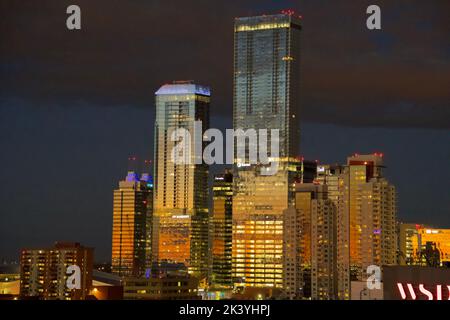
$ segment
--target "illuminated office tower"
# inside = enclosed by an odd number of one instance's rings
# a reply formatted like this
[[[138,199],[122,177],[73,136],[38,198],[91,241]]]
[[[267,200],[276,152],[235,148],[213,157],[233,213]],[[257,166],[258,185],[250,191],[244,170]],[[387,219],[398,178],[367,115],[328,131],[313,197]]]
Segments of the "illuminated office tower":
[[[284,240],[284,291],[289,299],[311,298],[316,299],[335,299],[337,287],[336,260],[336,220],[337,212],[335,204],[327,198],[327,185],[320,185],[316,183],[296,183],[295,206],[286,210],[284,216],[283,234]]]
[[[198,145],[195,138],[198,134],[201,142],[203,136],[203,132],[209,128],[209,117],[210,91],[208,87],[197,85],[189,81],[181,81],[163,85],[156,93],[156,105],[154,171],[155,182],[154,205],[155,210],[154,219],[154,233],[153,254],[154,260],[161,262],[182,263],[186,265],[191,273],[200,276],[206,275],[208,268],[208,166],[202,162],[202,148],[207,144]],[[185,146],[191,145],[183,153],[174,147],[180,145],[181,141],[185,142]],[[173,132],[184,132],[182,137],[172,137]],[[196,121],[202,121],[202,130],[195,126]],[[201,150],[198,157],[196,150]]]
[[[424,228],[419,231],[419,236],[418,251],[421,258],[422,264],[433,266],[444,267],[442,266],[450,267],[450,229],[444,229]],[[434,261],[429,258],[429,253],[428,251],[430,247],[436,250],[436,258]]]
[[[443,266],[450,267],[450,229],[439,229],[433,228],[420,224],[416,224],[400,223],[399,228],[399,264],[404,265],[435,266],[434,267]]]
[[[300,19],[291,12],[276,15],[236,18],[234,30],[234,79],[233,124],[235,130],[268,129],[268,141],[269,151],[272,137],[270,129],[279,129],[279,157],[271,159],[278,163],[278,171],[273,175],[261,175],[264,165],[247,163],[245,159],[235,157],[233,213],[232,275],[245,287],[253,287],[279,289],[283,288],[283,213],[289,206],[293,206],[294,186],[295,176],[298,169],[293,159],[298,155],[299,131],[300,58],[300,34],[301,26]]]
[[[29,249],[22,249],[20,259],[20,297],[25,298],[35,297],[46,300],[82,300],[86,299],[92,285],[93,261],[93,249],[82,246],[78,243],[56,242],[53,248]],[[68,267],[74,264],[80,268],[80,289],[68,289],[67,282],[69,276],[66,272]]]
[[[388,182],[382,175],[383,163],[381,154],[355,155],[348,158],[346,167],[339,183],[339,195],[343,201],[339,201],[338,216],[338,290],[340,299],[350,299],[350,281],[364,281],[366,276],[365,271],[368,266],[374,264],[381,266],[396,264],[397,245],[396,232],[396,196],[395,187]]]
[[[232,277],[231,273],[232,253],[232,207],[233,185],[233,175],[229,170],[222,174],[214,175],[213,187],[212,238],[212,284],[214,288],[232,288]]]
[[[153,183],[151,178],[148,174],[144,174],[140,177],[133,171],[129,171],[125,179],[119,182],[119,188],[114,191],[113,216],[112,245],[112,273],[125,277],[135,276],[136,277],[144,275],[146,271],[151,266],[151,238],[153,203]]]

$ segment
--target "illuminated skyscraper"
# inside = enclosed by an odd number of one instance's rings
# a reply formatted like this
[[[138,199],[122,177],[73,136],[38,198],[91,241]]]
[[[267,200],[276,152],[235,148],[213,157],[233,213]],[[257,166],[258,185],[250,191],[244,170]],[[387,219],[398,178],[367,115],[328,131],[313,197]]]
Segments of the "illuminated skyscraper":
[[[340,299],[350,299],[350,281],[364,281],[366,277],[366,270],[369,265],[395,265],[397,261],[396,214],[396,196],[395,187],[388,182],[382,175],[383,164],[382,155],[375,154],[373,155],[355,155],[348,158],[347,165],[339,183],[339,196],[343,201],[339,201],[338,216],[338,272],[339,278],[338,282]]]
[[[113,218],[112,247],[112,273],[125,277],[134,276],[140,276],[144,275],[147,268],[150,268],[151,262],[151,238],[153,203],[153,183],[151,178],[148,174],[144,174],[139,178],[135,172],[130,171],[125,179],[119,182],[119,188],[114,191]]]
[[[300,58],[300,33],[301,27],[300,18],[291,12],[266,16],[238,18],[235,20],[234,35],[234,83],[233,124],[235,130],[267,129],[269,133],[268,143],[270,147],[272,137],[270,133],[271,128],[279,130],[279,157],[272,160],[278,162],[278,171],[273,175],[261,175],[262,165],[258,164],[246,165],[244,160],[235,158],[235,195],[233,199],[233,276],[247,287],[283,288],[283,213],[289,206],[293,206],[294,186],[295,174],[299,167],[293,162],[298,153],[300,135],[299,130]]]
[[[215,175],[213,183],[212,230],[212,274],[211,281],[214,288],[232,288],[232,275],[231,271],[232,259],[232,207],[233,185],[233,176],[231,172],[227,171],[223,174]]]
[[[204,164],[201,157],[204,144],[200,145],[196,143],[198,137],[202,141],[203,132],[209,128],[209,117],[210,91],[208,87],[200,86],[188,81],[182,81],[164,85],[156,92],[156,105],[154,169],[155,185],[154,204],[155,208],[153,254],[154,260],[185,264],[191,273],[198,275],[206,275],[208,267],[208,166]],[[185,149],[184,153],[175,148],[182,140],[192,147]],[[201,121],[202,129],[196,128],[195,121]],[[184,137],[171,135],[182,132]],[[200,147],[200,157],[196,154]]]
[[[418,224],[400,224],[399,245],[400,243],[400,260],[401,264],[426,266],[435,267],[450,267],[450,229],[437,229]]]
[[[264,16],[236,18],[235,23],[234,42],[234,125],[234,129],[280,129],[280,158],[298,156],[298,145],[300,140],[298,118],[299,114],[300,86],[300,37],[301,23],[299,17],[291,13]]]

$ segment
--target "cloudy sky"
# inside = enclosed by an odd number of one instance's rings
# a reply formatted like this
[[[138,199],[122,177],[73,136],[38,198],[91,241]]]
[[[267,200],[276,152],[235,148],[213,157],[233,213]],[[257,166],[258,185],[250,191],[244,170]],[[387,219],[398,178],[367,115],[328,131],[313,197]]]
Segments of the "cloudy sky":
[[[283,9],[293,9],[303,16],[302,47],[302,156],[325,163],[342,163],[353,152],[384,152],[388,178],[397,186],[399,197],[399,217],[404,221],[427,223],[437,227],[450,227],[450,114],[450,2],[446,0],[417,1],[413,0],[378,1],[352,0],[255,1],[197,0],[127,0],[26,1],[0,0],[0,258],[15,259],[20,247],[48,245],[57,240],[74,240],[96,247],[97,260],[109,259],[111,230],[112,190],[126,173],[128,156],[132,154],[143,160],[152,157],[154,109],[154,93],[160,85],[175,80],[191,79],[212,87],[212,126],[224,129],[231,126],[232,104],[233,23],[235,17],[276,13]],[[382,9],[382,31],[369,31],[365,26],[367,5],[377,3]],[[66,27],[66,7],[71,4],[79,4],[82,14],[82,31],[69,31]]]

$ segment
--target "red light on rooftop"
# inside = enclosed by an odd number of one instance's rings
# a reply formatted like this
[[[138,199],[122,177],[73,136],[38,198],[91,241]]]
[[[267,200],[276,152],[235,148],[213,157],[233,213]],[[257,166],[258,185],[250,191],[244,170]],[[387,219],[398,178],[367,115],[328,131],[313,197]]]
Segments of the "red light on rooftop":
[[[284,14],[291,16],[295,14],[294,10],[288,9],[286,10],[282,10],[281,13]]]
[[[379,153],[376,152],[373,154],[374,156],[383,157],[383,153]]]

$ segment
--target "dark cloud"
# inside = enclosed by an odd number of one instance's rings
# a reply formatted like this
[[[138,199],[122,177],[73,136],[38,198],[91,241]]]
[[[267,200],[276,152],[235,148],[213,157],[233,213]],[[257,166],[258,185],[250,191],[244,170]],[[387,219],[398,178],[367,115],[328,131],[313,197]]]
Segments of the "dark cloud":
[[[230,117],[232,98],[233,17],[276,12],[284,8],[294,8],[304,16],[302,73],[303,85],[303,120],[354,126],[372,126],[450,128],[450,44],[448,40],[450,32],[450,2],[446,0],[422,1],[411,0],[377,1],[382,9],[383,31],[368,31],[365,27],[365,10],[371,1],[274,1],[176,0],[152,1],[135,0],[125,1],[23,1],[1,0],[0,82],[2,103],[7,103],[7,98],[19,98],[41,103],[51,102],[63,105],[67,101],[79,100],[89,104],[105,106],[153,106],[153,92],[162,84],[175,79],[192,79],[213,87],[214,113]],[[65,29],[66,7],[74,2],[82,8],[82,30],[74,32]]]
[[[396,185],[399,195],[399,217],[404,221],[449,227],[449,192],[440,182],[450,180],[448,162],[450,149],[449,78],[449,22],[450,2],[446,0],[416,0],[374,1],[382,7],[383,31],[370,32],[365,27],[365,9],[372,1],[336,0],[282,1],[252,0],[160,0],[48,0],[32,1],[0,0],[0,181],[6,181],[0,193],[0,257],[16,258],[20,247],[48,245],[56,240],[72,240],[96,247],[96,260],[110,260],[112,190],[126,173],[128,155],[134,154],[140,159],[152,158],[154,112],[152,108],[154,91],[163,83],[176,79],[193,79],[213,87],[212,126],[224,129],[231,125],[233,32],[234,17],[276,12],[283,8],[292,8],[303,14],[302,73],[303,120],[308,121],[302,128],[302,155],[326,163],[344,162],[351,153],[384,152],[388,177]],[[82,7],[83,30],[71,33],[65,29],[66,7],[74,2]],[[437,168],[439,179],[429,179],[436,176],[430,169]],[[224,168],[217,166],[211,173]]]

